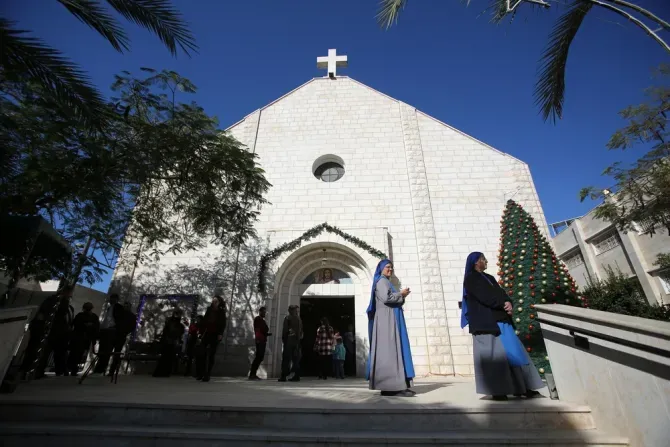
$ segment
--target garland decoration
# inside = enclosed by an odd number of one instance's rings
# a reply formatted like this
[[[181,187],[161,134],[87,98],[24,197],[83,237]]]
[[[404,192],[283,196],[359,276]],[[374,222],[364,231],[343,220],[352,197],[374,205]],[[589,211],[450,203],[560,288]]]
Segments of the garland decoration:
[[[327,223],[323,223],[308,230],[299,237],[289,242],[285,243],[266,253],[260,259],[259,264],[257,289],[264,297],[266,293],[266,275],[267,269],[270,263],[279,257],[282,253],[295,250],[301,246],[303,242],[306,242],[318,236],[324,231],[338,235],[346,241],[353,244],[380,259],[386,259],[387,255],[381,251],[376,249],[357,237],[348,234],[338,228]]]

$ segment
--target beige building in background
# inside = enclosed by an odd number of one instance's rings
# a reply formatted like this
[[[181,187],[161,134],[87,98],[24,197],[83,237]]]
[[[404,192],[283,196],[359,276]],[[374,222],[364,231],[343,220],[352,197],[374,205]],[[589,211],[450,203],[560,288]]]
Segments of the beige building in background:
[[[613,223],[594,218],[595,209],[581,217],[552,224],[554,247],[558,257],[567,265],[570,273],[580,287],[586,286],[590,280],[606,279],[608,266],[616,272],[619,271],[628,277],[637,276],[647,298],[650,303],[670,303],[670,272],[660,270],[654,263],[659,253],[670,253],[670,236],[666,229],[658,229],[654,235],[648,234],[644,225],[636,225],[636,231],[623,232],[617,229]]]

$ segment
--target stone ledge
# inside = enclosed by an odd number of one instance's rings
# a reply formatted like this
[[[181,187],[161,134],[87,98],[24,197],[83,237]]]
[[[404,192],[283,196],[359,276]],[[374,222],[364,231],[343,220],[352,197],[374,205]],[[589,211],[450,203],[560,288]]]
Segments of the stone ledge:
[[[544,304],[535,306],[538,312],[544,313],[554,316],[570,318],[588,323],[605,325],[614,328],[667,339],[670,340],[670,323],[625,315],[582,308],[558,304]]]

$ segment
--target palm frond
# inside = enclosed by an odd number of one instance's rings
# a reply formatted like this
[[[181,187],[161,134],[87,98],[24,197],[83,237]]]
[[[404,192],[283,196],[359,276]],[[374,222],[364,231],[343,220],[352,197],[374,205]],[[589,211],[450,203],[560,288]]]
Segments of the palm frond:
[[[498,24],[506,17],[508,13],[507,6],[507,0],[491,0],[489,5],[487,9],[492,10],[492,15],[491,22]]]
[[[35,82],[64,109],[81,117],[90,122],[103,118],[106,114],[106,107],[104,99],[82,71],[73,63],[62,55],[59,51],[47,46],[39,39],[26,36],[27,31],[13,29],[13,23],[0,17],[0,68],[5,78],[12,81]]]
[[[534,93],[536,105],[540,106],[542,116],[545,121],[549,119],[554,122],[558,119],[562,118],[565,87],[565,73],[570,46],[578,31],[584,19],[594,4],[583,0],[574,0],[567,10],[558,20],[549,37],[549,43],[540,61],[540,72]]]
[[[405,7],[407,0],[380,0],[378,11],[376,17],[380,26],[386,29],[390,28],[393,24],[397,23],[399,12]]]
[[[117,21],[103,8],[96,1],[88,0],[58,0],[65,8],[82,22],[95,30],[105,38],[117,51],[122,52],[129,49],[129,41],[125,33]]]
[[[171,4],[170,0],[106,0],[113,8],[127,19],[155,33],[169,50],[173,56],[177,54],[177,47],[181,48],[189,57],[191,52],[198,52],[194,37],[182,19],[179,13]]]

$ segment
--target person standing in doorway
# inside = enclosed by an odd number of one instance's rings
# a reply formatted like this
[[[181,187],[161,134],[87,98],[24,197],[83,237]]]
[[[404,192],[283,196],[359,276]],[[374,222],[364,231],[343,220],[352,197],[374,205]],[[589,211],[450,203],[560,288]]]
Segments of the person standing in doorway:
[[[219,343],[222,341],[227,322],[225,303],[221,296],[215,295],[204,316],[201,329],[201,341],[196,361],[196,371],[197,379],[207,383],[210,379],[210,375],[214,365],[216,351]]]
[[[343,341],[341,337],[336,337],[336,344],[333,353],[333,358],[336,364],[335,373],[335,378],[340,379],[344,379],[345,377],[344,367],[346,356],[346,350],[343,344]]]
[[[88,301],[82,307],[82,311],[75,316],[73,323],[73,330],[70,342],[70,351],[68,359],[68,370],[72,376],[77,376],[79,369],[79,365],[82,361],[83,356],[90,348],[97,338],[100,324],[98,315],[92,312],[94,305]]]
[[[541,396],[537,390],[545,386],[523,345],[516,334],[512,319],[513,306],[511,300],[493,276],[486,274],[487,260],[481,252],[473,252],[467,257],[464,277],[461,322],[461,327],[469,326],[469,330],[473,337],[473,350],[476,390],[478,394],[491,395],[494,400],[507,400],[509,394],[531,398]]]
[[[402,307],[410,291],[408,287],[398,292],[390,281],[393,271],[393,265],[389,259],[381,260],[376,269],[372,286],[370,303],[367,310],[369,326],[370,351],[366,375],[370,389],[381,391],[382,396],[412,397],[416,394],[410,389],[412,380],[415,376],[407,330]]]
[[[335,338],[334,331],[327,318],[323,317],[321,320],[321,326],[318,328],[314,345],[314,352],[318,355],[319,369],[319,379],[327,380],[328,371],[333,369],[333,354]]]
[[[265,320],[267,310],[264,306],[259,309],[259,315],[254,320],[254,328],[256,348],[254,359],[252,363],[249,375],[249,380],[261,380],[257,375],[258,369],[264,358],[266,350],[267,341],[267,337],[271,335],[269,328]]]
[[[343,341],[344,347],[346,351],[345,366],[345,371],[348,376],[355,376],[355,362],[356,356],[355,341],[354,328],[353,324],[349,324],[345,333],[344,332]]]
[[[295,305],[291,305],[288,310],[290,314],[285,317],[283,324],[282,337],[283,347],[281,373],[279,380],[281,382],[287,381],[287,377],[293,370],[294,376],[289,380],[294,381],[300,381],[300,370],[299,366],[300,358],[300,344],[303,337],[302,321],[299,316],[299,306]]]

